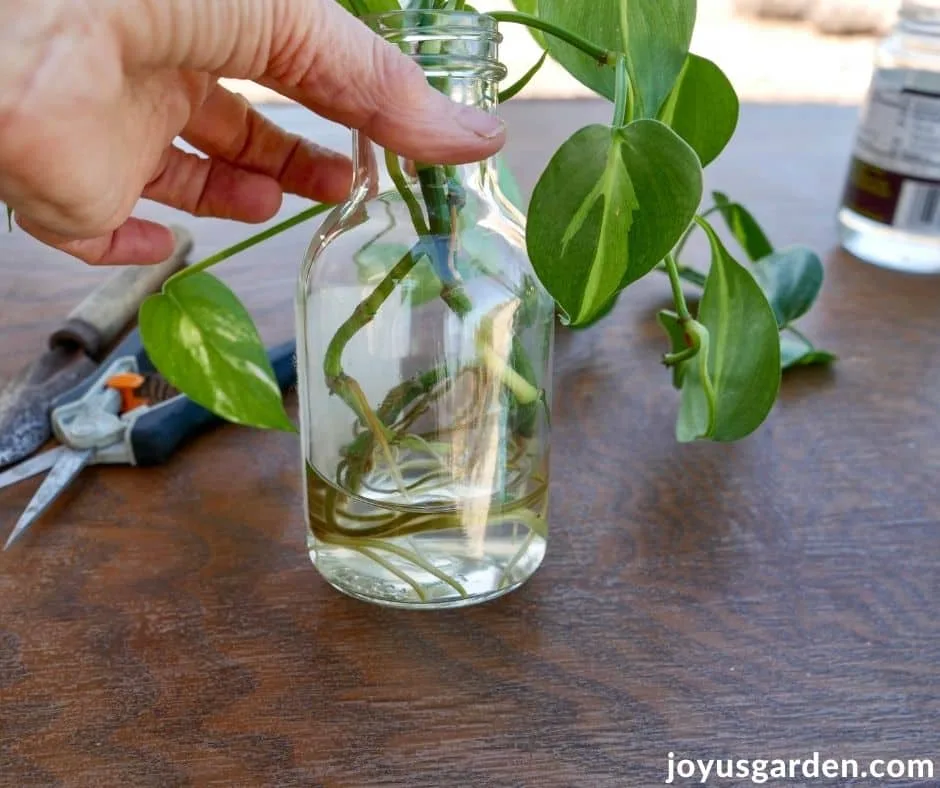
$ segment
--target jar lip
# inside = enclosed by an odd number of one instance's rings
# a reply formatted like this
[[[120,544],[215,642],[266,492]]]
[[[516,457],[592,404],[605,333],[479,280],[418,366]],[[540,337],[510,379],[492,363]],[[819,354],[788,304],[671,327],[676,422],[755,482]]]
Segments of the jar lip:
[[[359,19],[375,30],[380,28],[399,32],[412,29],[432,30],[436,28],[456,28],[477,31],[481,33],[495,33],[499,27],[497,21],[487,14],[474,11],[446,9],[401,9],[364,15]],[[384,25],[387,20],[401,20],[405,22],[413,20],[415,24],[404,24]],[[428,25],[427,20],[430,15],[441,23]]]

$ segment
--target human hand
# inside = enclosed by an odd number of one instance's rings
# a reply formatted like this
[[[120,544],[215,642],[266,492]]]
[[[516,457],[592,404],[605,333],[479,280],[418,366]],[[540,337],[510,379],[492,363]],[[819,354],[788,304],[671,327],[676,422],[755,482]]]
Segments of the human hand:
[[[350,160],[284,131],[216,82],[219,77],[250,79],[283,94],[328,119],[363,131],[379,144],[403,156],[442,164],[472,161],[496,153],[505,141],[500,121],[473,108],[458,106],[429,86],[418,66],[331,0],[3,0],[0,9],[0,199],[13,209],[20,227],[39,240],[92,264],[155,263],[172,253],[173,237],[168,228],[130,216],[141,196],[198,215],[261,223],[276,215],[285,192],[324,202],[338,202],[348,195],[352,172]],[[172,143],[178,137],[206,155],[207,159],[184,151]]]

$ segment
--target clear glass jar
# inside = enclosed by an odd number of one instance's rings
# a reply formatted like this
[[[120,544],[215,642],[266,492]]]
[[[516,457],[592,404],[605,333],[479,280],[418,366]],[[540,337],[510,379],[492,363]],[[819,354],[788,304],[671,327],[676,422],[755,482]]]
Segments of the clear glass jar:
[[[364,135],[353,133],[355,183],[350,201],[331,212],[310,246],[302,269],[298,297],[298,371],[309,555],[322,576],[337,589],[361,599],[397,607],[446,608],[482,602],[518,587],[536,571],[546,551],[549,472],[549,424],[555,304],[537,279],[526,252],[524,218],[500,191],[495,159],[458,166],[430,166],[389,156]],[[406,10],[363,20],[415,59],[433,85],[457,101],[496,112],[498,82],[506,73],[496,58],[499,37],[494,20],[474,13]]]
[[[915,273],[940,273],[940,0],[903,0],[898,22],[877,48],[871,86],[862,111],[842,204],[838,217],[842,246],[865,262]]]

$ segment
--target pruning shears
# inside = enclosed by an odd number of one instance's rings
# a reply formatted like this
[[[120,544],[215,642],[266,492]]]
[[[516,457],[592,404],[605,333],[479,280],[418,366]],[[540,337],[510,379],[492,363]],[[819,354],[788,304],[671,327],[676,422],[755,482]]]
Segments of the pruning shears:
[[[52,432],[61,445],[22,463],[0,475],[0,489],[49,470],[48,475],[19,519],[5,544],[5,550],[38,519],[87,466],[98,464],[126,464],[142,467],[161,465],[169,460],[181,444],[212,425],[222,423],[223,419],[171,388],[156,370],[142,345],[139,329],[134,328],[103,363],[98,372],[56,400],[51,411]],[[296,383],[295,342],[291,340],[269,349],[269,358],[282,392]],[[161,398],[160,389],[170,390],[170,396]],[[147,389],[157,391],[155,398],[146,396]]]

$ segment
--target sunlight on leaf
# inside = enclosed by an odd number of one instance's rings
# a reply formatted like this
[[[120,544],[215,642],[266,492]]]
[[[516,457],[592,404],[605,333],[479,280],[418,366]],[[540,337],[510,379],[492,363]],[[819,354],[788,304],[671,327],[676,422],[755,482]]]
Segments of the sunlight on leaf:
[[[648,273],[673,248],[689,224],[701,199],[702,177],[698,159],[690,147],[666,126],[654,120],[642,120],[619,129],[592,124],[576,133],[558,150],[533,191],[527,229],[527,244],[532,262],[541,280],[574,325],[587,324],[604,310],[618,291]]]
[[[745,437],[759,427],[769,413],[776,399],[781,380],[780,339],[774,312],[754,276],[730,255],[713,229],[706,221],[699,220],[708,237],[712,252],[712,262],[699,308],[698,320],[708,331],[707,374],[715,396],[715,416],[709,430],[702,432],[699,408],[695,412],[695,429],[682,428],[680,440],[703,438],[719,441],[734,441]],[[699,388],[702,384],[690,368],[683,383],[683,399],[687,396],[686,388]],[[698,402],[701,392],[691,391],[687,394]]]
[[[719,67],[709,60],[690,53],[675,87],[669,96],[659,116],[662,121],[671,127],[690,144],[699,156],[703,166],[710,164],[725,148],[735,132],[739,115],[739,101],[733,86]]]
[[[149,297],[141,306],[139,318],[142,341],[155,366],[172,385],[208,410],[229,421],[253,427],[291,431],[295,429],[284,409],[282,395],[264,345],[250,315],[232,291],[218,279],[208,273],[197,273],[168,282],[162,293]]]
[[[538,0],[539,17],[576,33],[594,44],[628,55],[630,73],[639,93],[636,101],[637,117],[655,118],[682,70],[689,50],[696,14],[696,3],[692,0]],[[556,38],[547,36],[549,53],[580,82],[613,102],[615,92],[615,76],[613,68],[601,68],[596,61]]]

